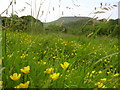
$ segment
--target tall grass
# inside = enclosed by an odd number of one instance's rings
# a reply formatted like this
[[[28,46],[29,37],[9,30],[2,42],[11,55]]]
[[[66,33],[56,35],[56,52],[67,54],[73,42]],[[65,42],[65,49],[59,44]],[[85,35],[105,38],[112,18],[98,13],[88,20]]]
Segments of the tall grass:
[[[30,81],[30,85],[29,88],[38,88],[36,87],[43,88],[91,88],[95,88],[99,87],[94,84],[101,81],[99,80],[103,78],[104,78],[108,79],[104,82],[105,87],[111,88],[116,87],[118,87],[118,78],[114,76],[118,71],[117,72],[118,64],[118,54],[115,52],[118,52],[117,39],[113,38],[110,38],[105,41],[105,37],[99,37],[93,40],[88,45],[85,43],[89,41],[89,39],[84,37],[84,36],[79,39],[79,37],[70,35],[63,34],[59,35],[52,34],[50,35],[43,35],[41,34],[37,36],[31,35],[29,35],[25,33],[14,33],[9,32],[8,34],[7,32],[7,45],[10,47],[7,47],[7,55],[6,60],[3,60],[3,66],[7,67],[4,71],[3,80],[3,86],[6,87],[14,87],[18,84],[22,82]],[[54,72],[56,73],[60,73],[60,77],[56,80],[52,80],[49,76],[49,75],[44,73],[45,70],[50,67],[55,68]],[[9,78],[9,76],[16,72],[22,74],[21,79],[17,80],[19,81],[14,81]],[[26,66],[29,65],[30,67],[30,72],[29,74],[25,74],[21,72],[20,71],[21,68]],[[67,69],[68,70],[63,70],[60,64],[65,63],[63,62],[67,62],[71,64],[70,65]],[[99,58],[100,59],[102,58],[101,62],[98,62]],[[115,53],[117,54],[112,55],[110,54]],[[90,76],[87,74],[91,72]],[[42,62],[46,62],[46,64],[44,63]],[[111,83],[112,85],[108,84]]]

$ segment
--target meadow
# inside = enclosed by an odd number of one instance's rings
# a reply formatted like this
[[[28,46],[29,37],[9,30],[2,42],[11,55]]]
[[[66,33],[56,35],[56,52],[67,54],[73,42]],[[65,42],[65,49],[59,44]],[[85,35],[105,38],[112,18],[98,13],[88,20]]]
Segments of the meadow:
[[[37,19],[40,17],[44,14],[43,10],[41,16],[39,14],[41,9],[42,1],[39,7],[38,13],[36,13],[36,18],[33,17],[32,12],[38,10],[32,9],[32,5],[26,2],[25,3],[29,5],[31,9],[31,15],[19,17],[20,16],[16,15],[14,9],[16,5],[16,0],[12,0],[9,5],[7,9],[0,14],[1,17],[5,11],[8,16],[9,7],[13,8],[10,17],[2,17],[2,22],[0,36],[0,67],[1,68],[0,72],[0,76],[2,76],[2,81],[0,77],[0,88],[40,88],[120,88],[120,78],[118,58],[120,52],[119,50],[118,35],[120,26],[118,24],[118,19],[115,20],[111,19],[112,20],[104,19],[98,20],[98,17],[90,18],[82,21],[82,20],[65,24],[63,22],[57,25],[48,23],[46,24]],[[112,9],[118,5],[105,4],[104,6],[101,2],[100,6],[101,10],[105,11],[98,11],[95,6],[94,14],[104,13]],[[85,35],[91,34],[89,33],[94,33],[90,38]],[[24,12],[25,8],[24,7],[21,12]],[[59,5],[60,3],[61,0],[59,0]],[[49,10],[48,11],[50,14]]]
[[[120,80],[118,70],[118,39],[113,37],[103,36],[99,36],[95,38],[88,38],[83,35],[79,36],[61,33],[55,34],[56,33],[46,34],[30,34],[23,32],[13,32],[8,30],[8,32],[6,29],[6,53],[4,50],[4,44],[3,47],[3,55],[2,60],[3,64],[2,64],[4,69],[3,70],[2,77],[3,83],[3,88],[117,88],[120,86],[119,81]],[[4,34],[5,30],[4,32],[3,30],[3,36]]]

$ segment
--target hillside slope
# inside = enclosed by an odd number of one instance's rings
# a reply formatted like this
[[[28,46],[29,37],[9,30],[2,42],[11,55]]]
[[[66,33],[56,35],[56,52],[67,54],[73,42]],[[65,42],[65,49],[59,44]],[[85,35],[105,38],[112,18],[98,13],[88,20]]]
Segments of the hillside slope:
[[[60,25],[62,21],[63,23],[63,20],[65,24],[72,22],[73,22],[85,19],[89,19],[91,17],[77,17],[70,16],[66,17],[62,17],[54,21],[48,23],[44,23],[45,25],[54,24]]]

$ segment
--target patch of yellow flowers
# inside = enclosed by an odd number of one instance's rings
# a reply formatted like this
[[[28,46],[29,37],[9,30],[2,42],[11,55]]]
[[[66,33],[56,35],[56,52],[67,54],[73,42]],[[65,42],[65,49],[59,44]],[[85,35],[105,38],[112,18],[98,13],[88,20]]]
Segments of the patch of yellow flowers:
[[[115,73],[117,74],[112,75],[112,77],[116,77],[120,75],[119,73]]]
[[[104,79],[100,79],[101,82],[106,82],[106,78],[102,78]]]
[[[38,64],[46,65],[47,63],[41,60],[42,61],[38,61]]]
[[[54,68],[48,68],[48,70],[47,68],[45,72],[44,70],[44,73],[49,74],[53,72],[54,70]]]
[[[98,82],[94,84],[98,86],[98,88],[108,88],[104,86],[106,85],[102,84],[104,83]]]
[[[21,83],[18,85],[13,88],[28,88],[30,81],[25,82],[27,83]],[[14,73],[13,75],[10,75],[10,78],[15,81],[17,81],[19,78],[20,80],[21,74]],[[26,74],[28,74],[30,71],[30,66],[25,66],[27,67],[23,67],[23,68],[19,70],[22,72]]]

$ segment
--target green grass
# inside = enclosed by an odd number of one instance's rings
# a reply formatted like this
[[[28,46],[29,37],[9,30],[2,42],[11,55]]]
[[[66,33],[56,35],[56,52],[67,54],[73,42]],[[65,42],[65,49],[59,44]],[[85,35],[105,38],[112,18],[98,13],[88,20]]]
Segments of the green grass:
[[[0,81],[2,81],[2,61],[1,63],[2,59],[1,61],[2,55],[2,43],[1,45],[2,37],[2,31],[0,31]],[[0,85],[0,90],[2,88]],[[1,25],[0,28],[1,30]]]
[[[37,34],[32,35],[25,33],[23,33],[7,32],[6,37],[7,35],[6,50],[6,60],[4,56],[3,58],[3,65],[5,68],[2,75],[3,81],[3,88],[12,88],[16,86],[21,83],[26,83],[24,82],[30,81],[29,88],[91,88],[106,87],[108,88],[119,87],[118,82],[120,78],[117,77],[119,76],[112,76],[119,72],[118,71],[118,42],[117,38],[113,38],[105,36],[99,36],[94,39],[90,40],[90,38],[86,38],[83,34],[83,36],[77,36],[66,34],[43,34],[35,35]],[[50,77],[51,74],[45,74],[44,72],[47,68],[51,68],[51,66],[55,70],[51,73],[60,73],[60,75],[57,80],[52,80]],[[16,81],[14,81],[10,79],[10,75],[14,75],[12,74],[15,73],[22,74],[20,78]],[[25,74],[19,70],[22,68],[28,66],[30,66],[30,73],[26,74]],[[63,70],[63,69],[60,64],[64,63],[65,62],[71,63],[70,64],[67,69],[68,70]],[[103,79],[104,77],[107,81],[102,81],[99,79]],[[94,85],[99,82],[102,84],[98,85]],[[41,63],[46,61],[46,64]],[[101,61],[97,63],[96,64],[97,61]]]

